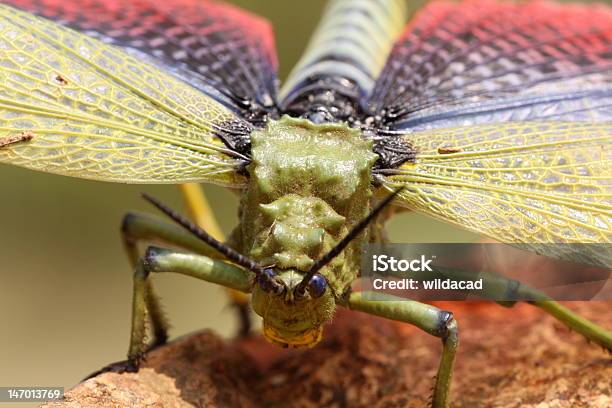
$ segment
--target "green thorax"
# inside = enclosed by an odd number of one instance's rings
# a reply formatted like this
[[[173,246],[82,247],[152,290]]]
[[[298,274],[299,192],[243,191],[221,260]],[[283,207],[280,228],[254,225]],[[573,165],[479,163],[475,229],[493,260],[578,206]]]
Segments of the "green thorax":
[[[241,237],[242,251],[263,265],[275,264],[276,268],[306,271],[314,261],[331,249],[369,210],[371,194],[371,169],[378,156],[372,152],[372,142],[364,140],[360,132],[343,124],[314,124],[307,120],[285,116],[277,121],[269,121],[267,128],[251,134],[252,151],[252,161],[248,168],[250,176],[248,188],[241,204]],[[356,239],[333,261],[322,272],[337,295],[342,294],[359,271],[363,236]]]

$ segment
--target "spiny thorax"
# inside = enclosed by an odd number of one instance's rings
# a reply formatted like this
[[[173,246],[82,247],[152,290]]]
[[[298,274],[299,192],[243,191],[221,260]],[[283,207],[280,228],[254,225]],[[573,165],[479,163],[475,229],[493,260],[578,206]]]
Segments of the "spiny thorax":
[[[241,203],[241,250],[263,265],[273,264],[282,269],[290,268],[306,271],[316,259],[332,248],[369,210],[371,194],[370,182],[372,166],[378,157],[372,152],[372,143],[363,139],[359,131],[342,124],[314,124],[304,119],[296,119],[285,116],[277,121],[270,121],[266,129],[254,132],[251,136],[252,150],[252,161],[248,168],[250,179],[247,191]],[[362,239],[355,239],[348,248],[322,271],[336,295],[343,293],[359,271]]]

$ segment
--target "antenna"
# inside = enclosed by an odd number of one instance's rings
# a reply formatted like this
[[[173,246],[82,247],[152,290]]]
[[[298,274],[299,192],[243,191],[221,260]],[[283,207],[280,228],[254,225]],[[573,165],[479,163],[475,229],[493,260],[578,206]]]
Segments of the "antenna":
[[[214,238],[204,230],[193,223],[188,219],[148,194],[142,193],[143,198],[191,233],[222,254],[231,261],[253,272],[258,276],[262,275],[263,268],[251,259],[241,254],[232,248]]]
[[[344,250],[349,243],[366,228],[371,221],[402,191],[405,187],[402,186],[389,195],[372,210],[369,214],[353,227],[351,231],[334,247],[328,252],[314,263],[308,271],[296,289],[298,293],[303,294],[312,276],[316,273]]]

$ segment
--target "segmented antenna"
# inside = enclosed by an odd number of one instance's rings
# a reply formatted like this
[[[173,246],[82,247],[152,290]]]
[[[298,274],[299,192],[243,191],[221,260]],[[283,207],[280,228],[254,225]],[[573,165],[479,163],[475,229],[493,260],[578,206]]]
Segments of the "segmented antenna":
[[[238,252],[227,245],[215,239],[204,230],[193,223],[185,217],[146,193],[142,193],[143,198],[191,233],[222,254],[231,261],[253,272],[258,276],[262,275],[263,268],[254,261]]]
[[[304,293],[309,282],[313,275],[326,265],[334,258],[341,253],[352,240],[363,231],[374,218],[406,187],[400,187],[382,201],[364,218],[357,224],[353,228],[340,242],[322,257],[316,261],[314,263],[308,271],[300,283],[297,288],[297,292],[302,294]]]

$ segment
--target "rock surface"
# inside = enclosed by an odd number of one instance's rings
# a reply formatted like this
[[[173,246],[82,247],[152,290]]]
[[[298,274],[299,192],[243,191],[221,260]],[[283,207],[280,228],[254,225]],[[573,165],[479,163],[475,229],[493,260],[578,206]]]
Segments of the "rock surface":
[[[358,313],[340,312],[326,331],[325,340],[313,349],[286,350],[268,344],[258,336],[228,343],[207,330],[177,340],[149,354],[145,367],[135,374],[106,373],[78,385],[68,392],[64,401],[46,404],[45,408],[111,407],[423,407],[427,405],[440,352],[440,342],[412,327]],[[455,313],[460,329],[460,347],[453,386],[452,407],[500,407],[541,408],[612,407],[612,360],[608,354],[537,309],[523,303],[509,310],[485,302],[437,304]],[[611,304],[603,302],[574,302],[566,305],[607,328],[612,328]]]

